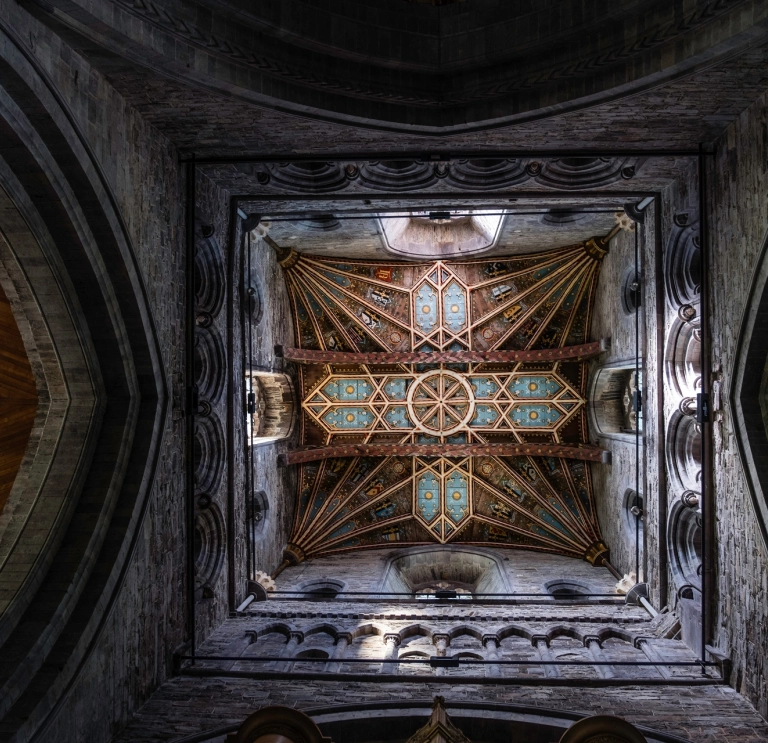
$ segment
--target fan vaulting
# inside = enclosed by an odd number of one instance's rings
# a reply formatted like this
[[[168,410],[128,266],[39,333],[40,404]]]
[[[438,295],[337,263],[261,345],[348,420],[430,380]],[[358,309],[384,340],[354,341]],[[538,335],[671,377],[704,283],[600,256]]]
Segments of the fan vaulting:
[[[299,370],[302,404],[299,494],[288,557],[293,560],[369,547],[455,542],[534,549],[594,560],[608,552],[600,540],[588,461],[600,461],[588,443],[585,409],[586,343],[597,276],[606,247],[598,238],[586,243],[533,255],[499,259],[397,263],[325,259],[282,250],[279,254],[294,311],[297,346],[285,355],[302,361]]]

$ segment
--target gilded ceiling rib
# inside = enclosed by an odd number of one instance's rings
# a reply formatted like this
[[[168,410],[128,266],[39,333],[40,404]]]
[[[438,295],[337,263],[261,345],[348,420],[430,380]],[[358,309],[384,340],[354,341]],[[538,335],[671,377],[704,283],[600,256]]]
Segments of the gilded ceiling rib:
[[[607,558],[594,509],[589,463],[605,461],[605,452],[589,444],[585,413],[586,361],[601,352],[600,343],[587,343],[595,288],[602,258],[607,254],[607,238],[595,238],[585,243],[533,255],[465,261],[387,262],[330,259],[278,250],[294,312],[297,348],[281,349],[284,357],[298,362],[302,404],[300,448],[284,454],[283,464],[300,463],[299,494],[287,562],[364,548],[454,542],[538,550],[583,558],[597,565]]]

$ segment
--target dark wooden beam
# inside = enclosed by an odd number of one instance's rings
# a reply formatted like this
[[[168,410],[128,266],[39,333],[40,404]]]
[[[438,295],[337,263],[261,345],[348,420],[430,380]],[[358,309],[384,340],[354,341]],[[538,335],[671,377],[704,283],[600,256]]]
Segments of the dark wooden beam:
[[[601,463],[610,463],[610,452],[590,445],[537,444],[527,443],[465,444],[367,444],[355,443],[313,448],[300,448],[279,455],[278,460],[280,465],[285,466],[332,458],[367,456],[389,457],[394,456],[432,456],[455,457],[480,456],[545,456]]]
[[[276,347],[276,355],[297,363],[318,364],[423,364],[450,363],[509,363],[532,362],[581,361],[596,357],[608,348],[608,339],[579,345],[547,349],[512,351],[457,351],[426,353],[420,352],[370,352],[364,353]]]

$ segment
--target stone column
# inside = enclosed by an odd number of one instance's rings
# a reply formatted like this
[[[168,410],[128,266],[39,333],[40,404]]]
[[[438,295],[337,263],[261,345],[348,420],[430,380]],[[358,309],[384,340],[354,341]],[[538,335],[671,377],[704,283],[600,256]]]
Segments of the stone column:
[[[436,648],[436,657],[446,657],[446,651],[451,638],[446,634],[434,634],[432,640]],[[434,670],[436,670],[436,674],[441,676],[445,674],[445,669],[439,667]]]
[[[498,636],[492,634],[482,635],[482,643],[486,651],[486,656],[487,660],[495,661],[500,659],[499,644]],[[485,675],[489,677],[497,677],[501,676],[501,666],[494,664],[487,664],[485,667]]]
[[[605,656],[603,653],[600,639],[596,636],[588,636],[584,638],[584,644],[593,660],[599,662],[605,661]],[[600,677],[606,679],[615,678],[615,673],[611,666],[603,665],[596,665],[595,668]]]
[[[330,673],[338,673],[340,668],[341,663],[337,662],[344,657],[345,651],[352,639],[351,633],[340,633],[337,637],[336,644],[331,659],[334,662],[330,662],[325,665],[325,672]]]
[[[384,657],[394,659],[398,658],[398,648],[400,644],[400,638],[398,634],[394,633],[388,633],[384,635],[384,641],[386,647]],[[398,664],[390,663],[381,663],[380,674],[399,674],[399,668]]]
[[[304,640],[303,632],[295,631],[290,632],[289,640],[280,656],[281,658],[292,659],[296,651],[297,646]],[[276,663],[275,671],[288,672],[293,668],[293,660]]]
[[[550,661],[554,660],[549,645],[549,639],[544,635],[534,635],[531,639],[533,646],[537,649],[540,660],[545,661]],[[555,678],[560,677],[560,673],[558,667],[553,665],[543,665],[545,676],[549,678]]]
[[[254,631],[247,631],[240,637],[234,640],[227,645],[222,654],[226,656],[242,656],[250,645],[256,642],[258,634]],[[222,663],[223,670],[231,670],[238,661],[227,661]],[[253,667],[254,664],[250,663],[247,665]]]
[[[654,662],[659,662],[661,659],[657,653],[655,648],[651,645],[650,638],[642,637],[635,638],[634,644],[635,648],[640,649],[648,660]],[[659,665],[654,668],[664,679],[669,679],[673,677],[668,666]]]

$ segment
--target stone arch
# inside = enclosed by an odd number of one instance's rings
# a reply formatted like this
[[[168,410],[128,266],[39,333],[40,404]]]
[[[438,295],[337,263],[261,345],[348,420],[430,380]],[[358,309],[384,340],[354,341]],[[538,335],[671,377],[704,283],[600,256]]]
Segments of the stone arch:
[[[198,491],[212,495],[218,491],[222,478],[225,461],[226,444],[222,427],[218,417],[212,411],[208,416],[197,418],[194,445],[194,460],[196,487]]]
[[[701,492],[701,429],[694,417],[676,411],[671,417],[668,425],[666,450],[668,470],[673,487],[679,494],[685,491]]]
[[[634,637],[630,632],[613,627],[611,627],[598,629],[595,633],[601,642],[609,639],[613,639],[632,644],[634,643]]]
[[[303,650],[296,653],[295,658],[298,659],[304,658],[321,659],[327,659],[330,657],[328,652],[322,649],[318,648],[311,648]],[[293,670],[295,670],[295,663]]]
[[[388,632],[388,630],[375,624],[368,624],[358,626],[351,634],[353,640],[359,638],[373,636],[382,636]]]
[[[278,634],[283,636],[287,641],[289,638],[292,630],[290,626],[281,622],[269,624],[257,630],[255,634],[255,639],[258,640],[270,634]]]
[[[327,623],[321,623],[310,628],[304,631],[305,639],[311,636],[318,635],[329,635],[335,642],[338,638],[338,631],[336,627]]]
[[[667,539],[670,558],[670,566],[676,586],[681,589],[687,586],[693,586],[700,590],[702,565],[701,558],[701,543],[702,539],[701,514],[699,510],[685,506],[682,502],[678,501],[671,506],[668,526]]]
[[[224,299],[226,285],[224,261],[221,249],[212,227],[198,220],[196,224],[195,279],[195,291],[196,307],[199,312],[203,312],[215,317],[220,312]]]
[[[569,638],[580,642],[583,644],[585,635],[575,628],[571,626],[560,625],[551,628],[546,633],[547,640],[550,642],[559,638]]]
[[[0,365],[0,418],[3,422],[2,443],[0,447],[0,515],[3,511],[28,450],[36,418],[39,418],[40,392],[46,398],[47,386],[43,377],[39,383],[34,376],[28,353],[10,302],[2,286],[2,274],[0,274],[0,347],[3,356]],[[39,444],[39,433],[32,441],[33,447]],[[43,415],[49,407],[43,399]],[[25,330],[29,336],[30,328],[25,325]],[[27,460],[34,457],[34,448]]]
[[[316,214],[296,221],[294,225],[300,226],[306,230],[314,232],[325,232],[338,230],[341,226],[340,220],[333,213],[326,213],[322,214]]]
[[[450,655],[451,658],[471,660],[485,660],[485,656],[479,653],[467,650],[461,650]]]
[[[447,212],[442,220],[433,220],[426,211],[411,211],[404,215],[378,214],[378,226],[385,251],[402,258],[412,259],[466,257],[490,251],[497,243],[502,231],[505,217],[496,210],[467,209],[459,212]]]
[[[252,633],[250,643],[243,653],[244,656],[278,657],[286,650],[286,646],[290,640],[292,628],[281,622],[273,622]],[[275,669],[275,661],[259,665],[260,669]]]
[[[689,322],[676,318],[671,328],[666,351],[665,364],[666,377],[677,393],[683,397],[694,396],[701,388],[701,332],[696,308],[688,305],[692,318]]]
[[[448,634],[451,640],[464,636],[468,636],[482,642],[483,635],[487,634],[473,627],[465,625],[461,625],[461,626],[451,629]]]
[[[499,641],[501,641],[507,638],[512,637],[520,638],[530,640],[534,634],[529,629],[516,625],[509,625],[499,630],[497,634]]]
[[[668,295],[675,308],[688,304],[698,303],[701,289],[701,258],[699,234],[699,226],[696,214],[683,212],[674,216],[674,225],[666,249],[666,267],[665,274]]]
[[[550,741],[559,741],[567,729],[580,720],[590,720],[581,714],[562,710],[549,710],[539,704],[509,704],[496,699],[492,704],[483,699],[479,701],[451,701],[446,706],[452,722],[464,731],[482,729],[486,740],[511,741],[536,739]],[[392,738],[406,740],[424,726],[432,710],[432,701],[420,696],[415,698],[360,704],[330,705],[312,710],[312,719],[322,727],[323,733],[337,741],[360,741],[369,738],[372,715],[393,732]],[[682,743],[682,738],[661,730],[638,727],[646,739],[655,743]],[[579,729],[589,734],[571,743],[583,743],[603,734],[613,734],[624,731],[615,727],[598,726],[585,731],[582,725]],[[223,728],[210,731],[210,741],[222,734]],[[635,743],[638,738],[628,738],[626,743]],[[237,730],[237,724],[227,730]]]
[[[349,631],[350,641],[343,657],[340,661],[339,672],[344,673],[378,673],[381,669],[381,663],[371,662],[370,664],[356,663],[344,664],[344,658],[357,657],[378,659],[382,657],[383,649],[383,636],[391,632],[389,628],[373,623],[365,623]]]
[[[266,444],[291,436],[296,422],[296,413],[295,394],[292,381],[287,375],[279,372],[254,371],[246,375],[246,392],[252,391],[255,399],[253,415],[247,415],[248,435],[252,445]]]
[[[510,588],[502,560],[490,550],[454,545],[436,547],[432,546],[411,548],[393,553],[387,561],[381,582],[377,590],[382,593],[414,592],[421,586],[438,581],[443,581],[464,588],[474,594],[481,593],[510,593]]]
[[[639,423],[633,404],[633,393],[638,387],[634,360],[628,360],[596,368],[591,375],[589,396],[587,409],[591,428],[600,436],[625,440],[634,440],[636,427]]]
[[[215,585],[220,575],[226,559],[226,534],[224,520],[220,510],[214,502],[206,508],[197,512],[195,520],[194,540],[195,566],[195,591],[197,599],[213,598]]]
[[[246,501],[246,517],[249,543],[253,545],[262,540],[268,532],[271,515],[271,510],[269,506],[269,499],[265,490],[258,490],[253,492],[252,498],[249,496]],[[255,559],[255,555],[251,556]]]
[[[418,636],[424,637],[432,639],[435,631],[420,624],[413,624],[401,629],[397,633],[401,641]]]
[[[314,598],[317,600],[326,601],[335,599],[337,595],[345,589],[346,585],[344,582],[338,580],[325,578],[308,581],[301,584],[297,589],[304,592],[303,598],[307,599]]]
[[[483,633],[474,627],[464,625],[451,629],[448,633],[449,645],[454,649],[453,654],[455,655],[467,652],[471,653],[475,652],[480,653],[479,657],[482,657],[483,647],[483,637],[488,633]]]
[[[33,55],[6,34],[1,54],[5,71],[0,98],[0,254],[0,273],[26,305],[25,316],[34,333],[27,337],[28,356],[45,351],[44,371],[50,406],[37,448],[25,455],[28,468],[16,487],[14,517],[3,525],[1,551],[0,586],[10,601],[4,608],[0,644],[16,649],[2,671],[19,679],[4,697],[8,733],[29,740],[48,717],[88,656],[104,619],[114,604],[139,536],[165,435],[169,372],[166,368],[140,263],[110,184],[75,120]],[[182,299],[177,264],[169,261],[157,270],[175,293],[167,308],[174,318]],[[55,648],[57,662],[46,663]]]
[[[339,163],[333,162],[295,162],[264,166],[269,169],[266,182],[272,181],[274,185],[305,192],[313,192],[317,193],[332,192],[345,188],[348,184],[348,180],[343,169]]]
[[[301,642],[298,647],[298,652],[294,653],[296,658],[305,658],[326,659],[330,658],[338,638],[338,634],[334,628],[328,625],[321,625],[303,633],[303,637]],[[326,670],[324,664],[312,663],[307,665],[304,669],[313,672]],[[294,665],[292,670],[297,670],[297,664]]]
[[[537,182],[555,188],[586,188],[602,186],[624,179],[633,178],[643,161],[629,158],[613,158],[585,156],[559,158],[543,161],[540,165],[540,171],[535,175]]]
[[[546,225],[556,227],[563,227],[571,225],[577,222],[585,221],[588,215],[573,209],[557,208],[553,208],[544,213],[541,218],[541,222]]]
[[[768,398],[768,389],[765,371],[768,365],[768,231],[763,236],[761,252],[757,261],[741,325],[735,357],[731,373],[732,382],[729,396],[734,418],[733,427],[755,515],[766,549],[768,549],[768,466],[764,454],[768,445],[768,436],[763,417],[763,407],[759,402]]]
[[[195,331],[194,350],[194,380],[198,387],[198,394],[201,399],[215,403],[219,401],[225,385],[226,356],[222,339],[216,328],[198,326]]]
[[[571,579],[566,577],[548,581],[544,585],[545,591],[554,599],[560,601],[579,601],[590,600],[588,595],[592,592],[590,586],[582,581]]]
[[[446,169],[447,179],[450,183],[461,188],[468,188],[480,190],[492,190],[506,188],[523,182],[529,178],[525,168],[525,161],[519,159],[482,158],[478,159],[457,160]]]
[[[373,161],[364,163],[359,168],[361,184],[374,189],[393,192],[401,192],[417,190],[434,184],[438,179],[435,169],[430,163],[413,160],[394,160],[390,161],[378,162]]]

